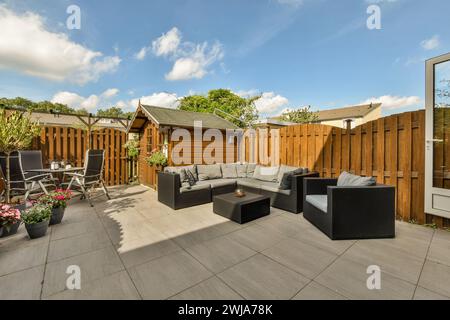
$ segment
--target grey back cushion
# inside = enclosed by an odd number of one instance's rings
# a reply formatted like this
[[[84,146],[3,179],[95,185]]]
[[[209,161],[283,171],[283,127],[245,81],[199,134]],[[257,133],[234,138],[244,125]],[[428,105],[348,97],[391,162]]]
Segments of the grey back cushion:
[[[291,172],[300,168],[296,167],[289,166],[282,164],[279,169],[278,175],[277,177],[277,181],[280,182],[281,182],[282,179],[284,174],[288,172]]]
[[[306,171],[305,173],[305,168],[296,168],[295,170],[291,171],[284,172],[283,176],[282,177],[280,181],[279,179],[279,188],[282,190],[288,190],[292,189],[292,180],[294,176],[299,175],[306,173],[308,172]]]
[[[233,164],[221,164],[222,177],[225,178],[236,178],[238,177],[237,170],[237,164],[235,163],[231,163]]]
[[[196,165],[191,165],[189,166],[178,166],[166,167],[164,168],[164,172],[181,174],[180,175],[180,181],[182,182],[186,180],[186,176],[185,172],[182,172],[182,170],[189,170],[197,181],[198,181],[198,178]]]
[[[248,178],[252,178],[254,174],[255,169],[257,165],[256,163],[251,163],[247,164],[247,170],[246,177]]]
[[[259,180],[264,181],[277,182],[278,172],[279,172],[279,168],[278,166],[274,167],[265,167],[258,165],[257,164],[254,171],[253,178]]]
[[[246,164],[236,163],[236,167],[237,175],[238,178],[246,178],[247,176],[247,172],[248,164]]]
[[[215,164],[211,165],[197,165],[198,179],[200,181],[215,179],[222,178],[221,165],[219,164]]]
[[[345,171],[344,170],[339,177],[337,182],[337,186],[372,186],[376,184],[376,181],[374,177],[364,177],[352,174]]]

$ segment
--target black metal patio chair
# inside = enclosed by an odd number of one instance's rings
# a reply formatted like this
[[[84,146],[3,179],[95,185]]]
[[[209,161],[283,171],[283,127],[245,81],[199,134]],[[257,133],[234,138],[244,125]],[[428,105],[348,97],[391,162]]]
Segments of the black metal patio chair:
[[[10,154],[10,192],[11,196],[24,196],[24,201],[28,200],[31,194],[42,193],[48,194],[47,187],[49,186],[48,182],[51,175],[47,174],[33,173],[27,173],[25,168],[30,169],[30,161],[23,153],[23,151],[17,151]],[[6,165],[7,160],[5,153],[0,155],[1,179],[6,187],[7,182]],[[1,194],[4,198],[5,189]],[[36,166],[32,169],[38,169]]]
[[[67,190],[74,191],[80,191],[82,200],[84,198],[88,200],[90,205],[93,206],[92,199],[96,198],[91,196],[92,193],[96,187],[100,186],[105,196],[110,199],[109,194],[103,179],[103,175],[105,152],[104,150],[87,150],[86,152],[84,168],[83,172],[77,173],[65,173],[65,175],[71,178],[67,186]]]

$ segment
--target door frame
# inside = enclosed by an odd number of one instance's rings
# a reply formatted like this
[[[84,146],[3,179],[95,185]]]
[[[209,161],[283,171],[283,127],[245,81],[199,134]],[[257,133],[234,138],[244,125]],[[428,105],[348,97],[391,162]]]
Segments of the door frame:
[[[450,61],[450,53],[449,53],[430,59],[426,61],[426,92],[425,107],[426,111],[425,124],[425,200],[425,212],[427,213],[446,218],[450,218],[450,212],[433,208],[433,195],[436,194],[445,196],[450,198],[450,190],[433,187],[433,150],[434,128],[434,109],[435,91],[434,93],[435,85],[435,79],[434,66],[443,62]]]

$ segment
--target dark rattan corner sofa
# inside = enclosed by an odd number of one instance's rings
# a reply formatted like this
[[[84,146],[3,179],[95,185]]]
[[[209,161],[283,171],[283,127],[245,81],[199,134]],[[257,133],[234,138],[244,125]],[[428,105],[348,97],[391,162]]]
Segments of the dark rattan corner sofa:
[[[286,166],[282,165],[277,167],[264,167],[253,164],[244,164],[236,163],[234,164],[196,165],[180,167],[166,167],[164,172],[158,173],[158,201],[174,209],[179,209],[203,204],[211,202],[215,195],[234,192],[238,188],[248,192],[269,196],[271,200],[271,206],[294,213],[299,213],[303,211],[303,178],[308,177],[319,177],[318,173],[310,172],[306,169]],[[195,179],[195,184],[190,185],[187,170],[191,175],[191,180]]]

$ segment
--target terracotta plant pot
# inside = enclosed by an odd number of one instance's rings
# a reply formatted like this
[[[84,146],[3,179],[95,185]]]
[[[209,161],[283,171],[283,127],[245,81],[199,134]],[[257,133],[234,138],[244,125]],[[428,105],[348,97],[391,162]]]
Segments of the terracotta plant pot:
[[[25,224],[26,229],[30,238],[33,239],[39,238],[45,236],[46,233],[49,225],[49,220],[47,220],[34,224]]]
[[[66,208],[60,207],[56,208],[53,208],[52,211],[52,216],[51,216],[49,225],[53,225],[61,223],[62,220],[64,215],[65,209]]]

